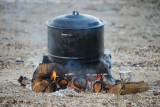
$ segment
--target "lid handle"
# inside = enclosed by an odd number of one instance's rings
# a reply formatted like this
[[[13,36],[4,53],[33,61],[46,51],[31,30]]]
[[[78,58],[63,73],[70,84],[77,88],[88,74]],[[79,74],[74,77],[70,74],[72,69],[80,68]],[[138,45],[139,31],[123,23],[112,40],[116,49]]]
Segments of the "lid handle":
[[[71,14],[75,15],[79,15],[79,12],[77,11],[73,11],[73,13]]]

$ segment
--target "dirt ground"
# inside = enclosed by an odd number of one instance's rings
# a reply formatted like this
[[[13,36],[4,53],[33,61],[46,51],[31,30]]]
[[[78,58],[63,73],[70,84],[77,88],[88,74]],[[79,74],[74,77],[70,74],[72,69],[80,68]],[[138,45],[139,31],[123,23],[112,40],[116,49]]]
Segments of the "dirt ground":
[[[155,96],[155,93],[160,92],[160,0],[32,0],[0,0],[0,106],[4,107],[21,106],[50,107],[51,106],[56,107],[62,107],[60,106],[69,107],[118,107],[160,107],[160,94]],[[90,14],[108,21],[105,27],[105,48],[109,49],[112,55],[113,60],[112,69],[112,74],[115,78],[119,79],[118,70],[130,70],[133,74],[132,81],[146,81],[149,85],[149,91],[132,95],[112,95],[101,93],[97,94],[90,92],[86,92],[83,97],[62,97],[52,96],[49,94],[44,93],[37,94],[28,89],[21,86],[17,81],[20,75],[26,76],[31,79],[34,71],[42,59],[42,55],[47,55],[47,28],[44,23],[48,18],[52,18],[64,14],[70,13],[74,10],[77,10],[81,13]],[[15,59],[20,57],[25,61],[21,63],[17,63]]]

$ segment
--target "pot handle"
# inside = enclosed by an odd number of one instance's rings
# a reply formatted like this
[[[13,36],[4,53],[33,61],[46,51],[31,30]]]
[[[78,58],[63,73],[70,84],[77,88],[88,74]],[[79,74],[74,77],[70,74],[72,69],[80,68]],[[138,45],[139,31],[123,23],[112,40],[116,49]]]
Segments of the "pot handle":
[[[73,11],[72,14],[75,15],[79,15],[79,12],[77,11]]]

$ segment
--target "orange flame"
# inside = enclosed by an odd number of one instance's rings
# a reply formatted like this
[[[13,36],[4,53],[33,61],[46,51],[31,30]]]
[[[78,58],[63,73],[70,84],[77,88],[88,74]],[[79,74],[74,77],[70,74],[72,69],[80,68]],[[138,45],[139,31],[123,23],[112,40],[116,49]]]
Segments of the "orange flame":
[[[51,79],[52,80],[56,81],[56,79],[57,75],[55,69],[52,74]]]

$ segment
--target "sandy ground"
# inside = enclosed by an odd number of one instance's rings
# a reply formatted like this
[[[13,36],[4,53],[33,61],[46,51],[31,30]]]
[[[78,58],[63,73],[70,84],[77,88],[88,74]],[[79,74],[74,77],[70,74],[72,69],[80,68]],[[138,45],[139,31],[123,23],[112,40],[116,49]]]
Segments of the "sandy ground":
[[[80,107],[90,106],[101,107],[124,107],[129,104],[133,107],[160,107],[160,95],[154,95],[154,91],[160,91],[160,0],[84,0],[33,0],[0,0],[0,106],[5,107],[20,106],[51,107],[49,106]],[[115,78],[119,78],[118,71],[121,70],[131,70],[133,74],[133,81],[142,81],[148,82],[150,91],[132,95],[126,95],[122,96],[118,95],[112,95],[101,93],[97,94],[89,92],[85,93],[83,97],[56,97],[49,94],[37,94],[26,88],[23,88],[17,81],[20,75],[26,76],[31,79],[35,69],[42,60],[42,56],[47,54],[47,28],[43,21],[62,14],[70,13],[74,10],[77,10],[82,13],[90,14],[103,19],[107,21],[107,25],[105,27],[105,48],[109,49],[112,55],[113,61],[112,74]],[[21,56],[25,63],[18,63],[14,61]]]

